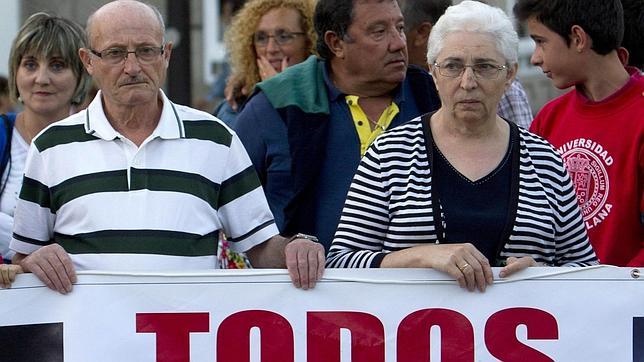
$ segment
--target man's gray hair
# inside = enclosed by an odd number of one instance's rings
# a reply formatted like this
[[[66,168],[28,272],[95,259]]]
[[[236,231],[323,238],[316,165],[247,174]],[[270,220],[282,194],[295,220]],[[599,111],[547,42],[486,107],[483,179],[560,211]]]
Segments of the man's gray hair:
[[[444,41],[448,34],[456,32],[469,32],[486,34],[490,35],[496,44],[497,50],[502,54],[505,59],[507,64],[510,65],[518,63],[518,36],[510,19],[502,10],[476,1],[467,0],[448,8],[444,15],[439,19],[431,31],[427,56],[428,62],[431,64],[435,62],[444,45]]]

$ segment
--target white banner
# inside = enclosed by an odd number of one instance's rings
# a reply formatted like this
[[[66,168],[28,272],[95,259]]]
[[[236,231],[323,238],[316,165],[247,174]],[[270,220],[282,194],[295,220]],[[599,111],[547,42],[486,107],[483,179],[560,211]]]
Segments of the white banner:
[[[506,280],[499,279],[483,293],[466,291],[441,273],[430,270],[327,270],[323,280],[313,290],[303,291],[292,287],[285,270],[228,270],[175,274],[142,274],[81,272],[71,294],[61,295],[46,288],[30,274],[20,275],[12,288],[0,291],[0,360],[67,361],[214,361],[313,362],[446,361],[644,361],[644,278],[637,269],[608,267],[584,268],[532,268]]]

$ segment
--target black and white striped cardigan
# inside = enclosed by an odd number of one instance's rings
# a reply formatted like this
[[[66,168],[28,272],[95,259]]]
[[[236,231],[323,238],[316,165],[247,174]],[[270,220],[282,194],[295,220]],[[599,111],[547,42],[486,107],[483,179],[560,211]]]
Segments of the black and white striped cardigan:
[[[349,190],[338,228],[327,258],[327,267],[357,268],[378,267],[386,253],[424,244],[440,242],[444,223],[435,221],[441,219],[440,207],[434,208],[438,203],[432,192],[431,149],[431,139],[428,135],[429,125],[419,117],[382,135],[376,140],[362,160]],[[513,162],[518,163],[519,172],[514,172],[510,194],[509,226],[503,240],[507,240],[500,250],[497,258],[531,256],[538,262],[554,266],[585,266],[599,263],[589,242],[572,183],[561,158],[551,145],[538,136],[511,124],[515,139]]]

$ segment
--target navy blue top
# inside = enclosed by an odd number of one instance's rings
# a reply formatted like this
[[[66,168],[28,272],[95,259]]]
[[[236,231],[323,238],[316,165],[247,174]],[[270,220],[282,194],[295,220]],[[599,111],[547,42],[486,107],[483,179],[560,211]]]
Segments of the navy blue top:
[[[439,196],[445,228],[445,243],[463,243],[468,242],[474,245],[490,262],[494,266],[499,248],[508,241],[501,240],[506,224],[510,198],[512,167],[510,160],[514,136],[511,131],[508,149],[500,164],[486,176],[476,181],[471,181],[452,166],[433,142],[433,181]]]
[[[317,236],[327,251],[335,233],[350,184],[360,161],[360,141],[343,94],[332,84],[326,66],[324,72],[324,79],[330,104],[329,133],[326,144],[320,146],[320,152],[325,152],[324,162],[320,166],[320,183],[317,191],[314,234]],[[291,173],[291,160],[286,126],[263,92],[259,92],[249,100],[235,121],[234,128],[246,148],[260,178],[278,228],[282,231],[285,223],[284,208],[294,195],[293,180]],[[394,127],[421,115],[412,93],[409,81],[406,79],[396,91],[393,100],[401,110],[389,126]]]
[[[10,155],[11,143],[10,141],[16,119],[16,113],[8,113],[3,115],[7,117],[8,123],[3,119],[0,122],[0,177],[4,172],[4,170],[8,162]]]

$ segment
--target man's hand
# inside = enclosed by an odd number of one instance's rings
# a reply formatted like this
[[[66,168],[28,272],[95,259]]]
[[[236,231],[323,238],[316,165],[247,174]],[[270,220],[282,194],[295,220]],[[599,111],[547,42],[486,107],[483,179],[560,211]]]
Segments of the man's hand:
[[[266,241],[250,249],[246,253],[253,267],[258,268],[287,268],[291,279],[295,287],[305,289],[309,289],[314,287],[316,282],[322,277],[325,265],[325,258],[324,249],[322,245],[307,239],[299,238],[295,239],[290,242],[285,238],[279,235],[275,235]]]
[[[305,290],[314,288],[317,281],[322,278],[325,266],[325,255],[323,245],[309,240],[300,238],[292,241],[285,246],[285,255],[286,265],[293,283],[296,288],[301,288]]]
[[[20,265],[25,272],[30,272],[34,274],[48,287],[63,294],[66,294],[72,291],[72,284],[77,282],[74,266],[67,252],[58,244],[50,244],[39,249],[24,258],[20,261]]]
[[[9,288],[15,279],[16,274],[23,273],[23,269],[19,265],[9,264],[0,264],[0,287],[4,289]]]

